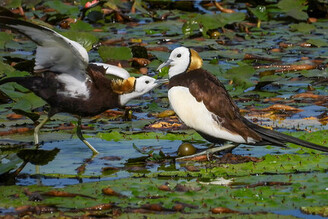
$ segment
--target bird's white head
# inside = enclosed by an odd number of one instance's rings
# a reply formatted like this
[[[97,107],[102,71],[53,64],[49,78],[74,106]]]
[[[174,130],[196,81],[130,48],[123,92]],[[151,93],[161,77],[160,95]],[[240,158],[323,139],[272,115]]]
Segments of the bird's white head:
[[[168,82],[168,79],[155,79],[151,77],[147,76],[142,76],[138,78],[136,78],[135,82],[134,89],[132,92],[120,95],[120,101],[121,105],[124,105],[131,100],[140,96],[159,86],[164,83]]]
[[[202,67],[203,61],[199,55],[195,50],[186,48],[187,47],[178,47],[173,50],[170,55],[168,60],[160,65],[157,70],[159,70],[166,66],[170,66],[169,73],[169,78],[171,78],[176,75],[193,70],[198,69]]]

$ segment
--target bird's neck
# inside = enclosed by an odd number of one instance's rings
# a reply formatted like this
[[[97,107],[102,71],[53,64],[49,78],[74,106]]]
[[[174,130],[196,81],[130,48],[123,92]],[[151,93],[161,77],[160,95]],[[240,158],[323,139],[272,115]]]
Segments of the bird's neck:
[[[122,106],[126,105],[129,101],[140,96],[141,96],[141,94],[136,92],[130,92],[132,93],[128,93],[119,95],[119,97],[120,105]]]
[[[169,74],[169,79],[175,76],[183,73],[187,71],[189,65],[186,64],[185,63],[178,65],[176,64],[170,67],[169,69],[168,76]]]
[[[177,71],[173,69],[172,71],[170,67],[170,69],[168,75],[169,75],[169,79],[170,79],[177,75],[184,73],[184,71],[180,72],[182,71]]]

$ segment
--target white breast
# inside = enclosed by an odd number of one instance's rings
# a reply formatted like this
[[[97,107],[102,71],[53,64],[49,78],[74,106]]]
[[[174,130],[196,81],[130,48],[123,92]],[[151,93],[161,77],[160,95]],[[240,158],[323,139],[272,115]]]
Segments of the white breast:
[[[243,137],[237,134],[233,134],[216,122],[212,117],[213,113],[209,112],[203,103],[204,102],[198,102],[190,93],[188,88],[180,86],[172,87],[168,92],[168,96],[171,106],[176,113],[183,122],[188,126],[196,130],[207,134],[214,137],[231,141],[238,143],[246,143]]]

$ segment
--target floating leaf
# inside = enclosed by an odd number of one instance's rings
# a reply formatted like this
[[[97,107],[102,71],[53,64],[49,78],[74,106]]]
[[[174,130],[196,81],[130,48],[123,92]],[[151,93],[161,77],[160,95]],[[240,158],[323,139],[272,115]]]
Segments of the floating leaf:
[[[18,152],[17,155],[20,158],[26,162],[29,162],[35,165],[45,165],[52,161],[56,156],[60,150],[57,148],[56,148],[52,150],[31,149],[24,149]]]
[[[99,54],[104,61],[111,60],[128,60],[132,58],[132,53],[130,48],[126,47],[116,47],[100,46],[98,52]]]
[[[73,31],[92,31],[94,29],[92,25],[83,21],[79,20],[77,20],[76,23],[72,23],[70,26],[70,30]]]
[[[328,45],[327,41],[325,41],[321,39],[310,39],[306,41],[308,42],[306,43],[309,43],[317,47],[324,47],[328,46]]]
[[[298,31],[299,32],[305,33],[309,33],[314,30],[315,30],[315,26],[312,24],[302,23],[298,23],[300,24],[294,24],[290,25],[291,29],[294,30]]]
[[[190,21],[185,22],[183,26],[182,27],[182,34],[183,32],[184,36],[189,37],[193,35],[194,33],[195,35],[195,31],[199,31],[200,29],[199,23],[197,21],[193,20],[188,20]]]
[[[290,16],[298,20],[306,20],[308,17],[307,13],[305,11],[307,8],[306,3],[307,5],[307,1],[305,0],[282,0],[277,4],[278,8],[279,8],[289,16]]]
[[[226,72],[225,77],[232,80],[234,85],[234,86],[243,88],[244,89],[245,89],[254,85],[252,81],[250,79],[253,75],[255,73],[255,69],[252,66],[244,64],[239,65],[241,66],[235,67],[230,69]]]
[[[0,32],[0,48],[3,49],[6,43],[6,42],[10,42],[13,38],[13,35],[9,34],[5,32]]]
[[[248,8],[254,15],[255,16],[260,20],[263,21],[268,21],[268,12],[265,6],[261,5],[259,5],[255,8]]]
[[[71,31],[67,31],[69,32],[60,33],[63,35],[68,38],[77,42],[83,46],[87,51],[91,50],[94,44],[98,42],[98,38],[93,34],[86,32],[81,32]]]
[[[79,13],[79,11],[78,7],[72,6],[74,5],[66,4],[64,2],[57,0],[53,0],[55,1],[47,1],[43,4],[45,5],[56,10],[58,13],[68,15],[71,17],[77,17]]]

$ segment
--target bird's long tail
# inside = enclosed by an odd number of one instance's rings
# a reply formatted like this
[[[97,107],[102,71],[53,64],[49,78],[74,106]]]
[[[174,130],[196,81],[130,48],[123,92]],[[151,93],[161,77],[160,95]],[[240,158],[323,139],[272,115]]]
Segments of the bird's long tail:
[[[243,118],[244,122],[250,127],[259,135],[262,137],[263,142],[267,143],[276,144],[280,146],[284,146],[286,142],[287,143],[291,143],[299,145],[304,147],[313,149],[321,151],[328,152],[328,145],[327,147],[319,145],[306,141],[278,132],[268,129],[264,128],[253,123],[249,121],[245,118]]]
[[[26,82],[26,78],[24,77],[9,77],[7,78],[1,79],[0,81],[0,85],[5,84],[11,82],[15,82],[23,86],[24,86],[24,79]]]

